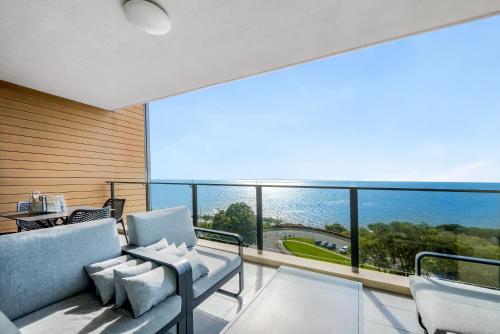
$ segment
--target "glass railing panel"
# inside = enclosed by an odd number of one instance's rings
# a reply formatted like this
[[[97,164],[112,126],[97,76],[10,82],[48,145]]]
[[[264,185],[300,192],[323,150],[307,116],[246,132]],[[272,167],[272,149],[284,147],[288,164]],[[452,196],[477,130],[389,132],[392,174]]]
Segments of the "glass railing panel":
[[[180,206],[187,206],[191,216],[192,214],[192,194],[191,187],[188,185],[157,184],[156,184],[150,184],[151,208],[152,210],[175,207]]]
[[[198,226],[208,228],[236,233],[242,235],[245,246],[255,247],[257,235],[256,228],[256,195],[255,187],[249,186],[216,186],[204,185],[198,187]],[[206,238],[212,237],[223,241],[233,241],[232,239],[220,237],[221,236],[201,235]]]
[[[359,228],[360,262],[373,269],[404,275],[414,274],[415,264],[415,256],[418,252],[427,251],[493,259],[500,259],[500,194],[465,193],[359,190]],[[499,269],[480,265],[433,259],[425,259],[423,271],[436,276],[482,285],[499,286]]]
[[[350,265],[350,239],[349,190],[343,190],[299,188],[263,187],[263,244],[264,250],[282,253],[290,255],[338,264]]]

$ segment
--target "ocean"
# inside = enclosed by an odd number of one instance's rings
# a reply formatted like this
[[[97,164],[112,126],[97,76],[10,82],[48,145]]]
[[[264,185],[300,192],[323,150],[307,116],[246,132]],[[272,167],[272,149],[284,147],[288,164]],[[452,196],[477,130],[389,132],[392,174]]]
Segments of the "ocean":
[[[453,224],[486,228],[500,228],[500,194],[397,191],[359,190],[359,224],[363,226],[378,222],[404,221],[414,223],[426,223],[430,225]],[[349,228],[349,190],[300,189],[286,188],[267,188],[263,187],[263,216],[280,219],[287,223],[298,223],[313,227],[322,228],[327,224],[338,223]],[[231,203],[244,202],[255,209],[255,187],[244,187],[198,186],[198,215],[213,215],[220,209],[226,209]],[[291,181],[259,180],[257,184],[316,185],[335,186],[431,188],[437,188],[491,190],[500,190],[500,183],[455,183],[433,182],[395,182],[311,181]],[[152,185],[151,194],[153,209],[184,205],[191,207],[191,187],[182,185]],[[196,183],[233,183],[256,184],[257,181],[219,181],[197,180]],[[184,180],[174,180],[180,182],[192,182]]]

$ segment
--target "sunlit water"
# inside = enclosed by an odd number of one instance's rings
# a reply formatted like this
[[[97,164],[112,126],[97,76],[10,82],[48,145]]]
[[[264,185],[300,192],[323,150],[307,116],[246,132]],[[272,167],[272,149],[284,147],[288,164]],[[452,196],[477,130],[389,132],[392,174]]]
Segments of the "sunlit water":
[[[469,226],[500,228],[500,194],[421,192],[359,190],[359,221],[361,226],[377,222],[407,221],[414,223],[427,223],[431,225],[450,224],[458,224]],[[263,216],[277,218],[289,223],[297,223],[320,228],[332,223],[338,223],[349,227],[349,190],[300,189],[286,188],[267,188],[263,187]],[[255,187],[246,187],[198,186],[198,211],[200,215],[212,215],[220,209],[226,209],[231,203],[244,202],[255,208]],[[290,181],[286,184],[306,184],[338,186],[386,187],[437,188],[468,189],[491,189],[500,190],[500,183],[406,183],[383,182],[350,182]],[[169,185],[153,185],[151,190],[153,208],[162,208],[186,204],[191,209],[191,190],[189,186]],[[259,184],[268,184],[270,181],[260,181]],[[255,181],[244,181],[256,185]],[[201,184],[208,181],[196,181]]]

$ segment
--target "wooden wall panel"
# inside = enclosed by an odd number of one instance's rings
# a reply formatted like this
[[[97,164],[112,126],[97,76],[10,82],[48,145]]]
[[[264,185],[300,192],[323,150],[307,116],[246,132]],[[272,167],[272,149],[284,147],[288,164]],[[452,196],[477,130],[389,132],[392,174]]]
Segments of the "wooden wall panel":
[[[32,189],[51,194],[64,194],[68,205],[85,205],[101,207],[109,195],[109,186],[105,184],[105,180],[122,179],[138,181],[145,181],[144,105],[133,106],[114,111],[104,110],[8,83],[0,80],[0,211],[15,211],[17,201],[27,200]],[[126,213],[145,210],[146,193],[144,185],[116,185],[115,197],[126,198]],[[16,231],[15,222],[0,218],[0,233],[5,232]]]

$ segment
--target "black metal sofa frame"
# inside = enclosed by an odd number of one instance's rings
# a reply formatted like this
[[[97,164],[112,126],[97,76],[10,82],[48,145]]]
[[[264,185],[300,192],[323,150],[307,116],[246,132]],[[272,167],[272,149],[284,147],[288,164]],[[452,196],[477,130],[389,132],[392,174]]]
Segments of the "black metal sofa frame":
[[[191,267],[188,261],[184,259],[174,263],[165,262],[162,257],[151,252],[143,250],[139,247],[134,247],[126,246],[122,248],[122,252],[144,260],[152,261],[156,263],[170,268],[175,271],[177,276],[178,292],[182,299],[182,309],[180,314],[157,333],[166,333],[168,329],[177,323],[178,324],[177,331],[180,334],[182,333],[193,334],[193,311],[198,306],[215,292],[219,292],[236,298],[243,290],[244,284],[243,257],[243,239],[239,234],[223,231],[194,227],[195,232],[202,232],[233,238],[238,246],[238,254],[241,260],[240,264],[197,298],[193,298]],[[239,275],[239,287],[237,292],[230,292],[221,288],[236,275]]]
[[[177,333],[182,334],[186,333],[190,334],[193,332],[188,330],[189,326],[192,328],[192,310],[188,311],[190,307],[189,302],[188,292],[192,290],[192,270],[189,262],[185,259],[179,259],[179,261],[173,262],[169,262],[162,260],[161,256],[155,254],[147,251],[135,248],[129,248],[126,246],[122,248],[122,254],[127,254],[140,259],[154,262],[159,265],[167,267],[173,270],[176,274],[177,294],[182,298],[181,312],[174,318],[157,332],[157,334],[162,334],[167,333],[170,328],[177,324]],[[190,313],[191,317],[189,318]]]
[[[244,285],[244,274],[243,267],[244,263],[243,258],[243,239],[241,235],[234,233],[224,231],[195,227],[195,232],[203,232],[233,238],[238,246],[238,254],[241,260],[240,265],[228,274],[213,286],[193,301],[194,307],[195,308],[211,295],[215,292],[219,292],[231,296],[236,297],[242,292]],[[239,287],[238,292],[234,293],[220,288],[237,274],[239,275]]]

